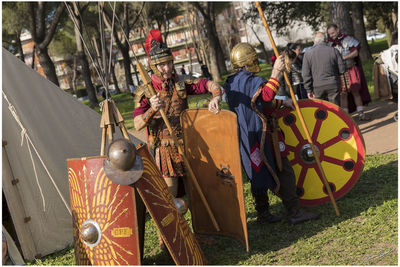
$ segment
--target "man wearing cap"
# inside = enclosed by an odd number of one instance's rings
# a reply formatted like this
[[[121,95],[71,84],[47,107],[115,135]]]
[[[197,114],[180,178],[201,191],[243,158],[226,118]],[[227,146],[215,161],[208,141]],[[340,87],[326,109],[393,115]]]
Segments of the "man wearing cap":
[[[212,98],[208,106],[209,111],[215,114],[219,112],[219,104],[221,100],[221,90],[219,85],[215,82],[206,79],[180,80],[174,67],[172,52],[162,40],[161,34],[159,30],[151,30],[146,40],[145,46],[148,56],[149,64],[154,74],[151,77],[153,87],[157,94],[153,96],[147,95],[146,87],[142,86],[138,87],[135,93],[135,109],[133,113],[135,129],[139,130],[145,127],[147,128],[148,141],[150,149],[154,151],[154,157],[172,195],[177,198],[178,188],[178,179],[185,175],[183,160],[178,151],[177,147],[174,143],[165,123],[160,115],[159,110],[163,108],[174,132],[177,136],[178,142],[183,142],[182,137],[182,130],[180,124],[180,115],[184,110],[188,108],[187,95],[192,95],[212,93]]]

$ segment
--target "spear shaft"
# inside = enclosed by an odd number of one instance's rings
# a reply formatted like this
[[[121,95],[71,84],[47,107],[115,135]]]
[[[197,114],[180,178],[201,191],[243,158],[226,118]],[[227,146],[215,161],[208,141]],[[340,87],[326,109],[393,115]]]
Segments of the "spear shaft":
[[[318,155],[316,151],[308,130],[305,123],[303,116],[299,107],[296,99],[291,85],[288,78],[286,71],[283,72],[285,81],[288,86],[292,100],[299,118],[301,124],[303,128],[307,138],[308,143],[309,143],[319,170],[321,174],[323,182],[327,191],[337,216],[341,215],[337,206],[330,187],[324,172]],[[257,0],[255,3],[263,23],[274,51],[275,56],[279,58],[279,54],[273,38],[269,28],[263,12],[259,2]]]

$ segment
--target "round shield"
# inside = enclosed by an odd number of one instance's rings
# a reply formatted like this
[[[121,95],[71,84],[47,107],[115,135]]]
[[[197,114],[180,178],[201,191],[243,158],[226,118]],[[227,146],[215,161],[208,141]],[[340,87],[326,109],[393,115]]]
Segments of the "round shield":
[[[363,138],[359,129],[353,120],[344,110],[332,103],[323,100],[310,99],[298,101],[305,123],[314,145],[316,151],[319,156],[320,162],[335,199],[339,198],[346,194],[354,185],[360,176],[363,169],[365,157],[365,146]],[[278,123],[284,134],[286,148],[289,153],[288,156],[296,176],[297,192],[299,199],[300,205],[317,205],[330,201],[328,193],[322,180],[322,176],[317,165],[303,128],[296,111],[285,107],[277,112]]]

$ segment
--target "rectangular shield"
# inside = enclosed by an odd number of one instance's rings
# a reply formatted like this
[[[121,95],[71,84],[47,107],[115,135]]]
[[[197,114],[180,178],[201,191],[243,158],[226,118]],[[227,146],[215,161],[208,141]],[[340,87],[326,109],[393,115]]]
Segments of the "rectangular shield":
[[[137,208],[137,203],[140,204],[137,200],[134,188],[113,183],[106,176],[103,169],[103,161],[107,158],[103,156],[85,158],[68,159],[68,174],[70,187],[71,207],[73,219],[73,230],[75,245],[76,264],[81,265],[140,265],[143,245],[144,215],[145,208]]]
[[[220,228],[220,232],[216,230],[192,182],[188,178],[190,202],[194,232],[201,234],[220,234],[233,237],[240,241],[246,246],[246,250],[249,251],[246,217],[244,202],[242,178],[237,122],[237,117],[235,113],[226,110],[222,110],[216,115],[210,112],[206,109],[186,109],[181,116],[181,124],[183,133],[185,148],[185,154],[189,161],[192,169],[214,215]]]

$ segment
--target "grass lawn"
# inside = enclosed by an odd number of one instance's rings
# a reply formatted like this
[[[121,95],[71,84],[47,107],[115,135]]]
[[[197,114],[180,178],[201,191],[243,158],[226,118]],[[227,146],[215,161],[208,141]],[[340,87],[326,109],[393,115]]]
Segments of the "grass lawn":
[[[364,171],[352,190],[337,202],[341,215],[337,217],[330,203],[306,209],[318,211],[322,213],[321,219],[293,226],[284,221],[274,224],[260,225],[256,223],[256,215],[250,193],[250,184],[245,180],[244,188],[248,227],[250,252],[246,254],[244,245],[230,238],[215,236],[215,244],[211,246],[200,244],[210,265],[397,265],[398,261],[398,182],[397,178],[398,168],[398,159],[397,154],[367,156]],[[174,263],[169,254],[159,248],[155,224],[148,216],[146,224],[143,265],[173,265]],[[69,248],[62,251],[35,261],[27,263],[29,265],[74,265],[74,248]],[[271,212],[284,214],[284,209],[280,199],[270,194]],[[190,219],[189,211],[185,218]]]

